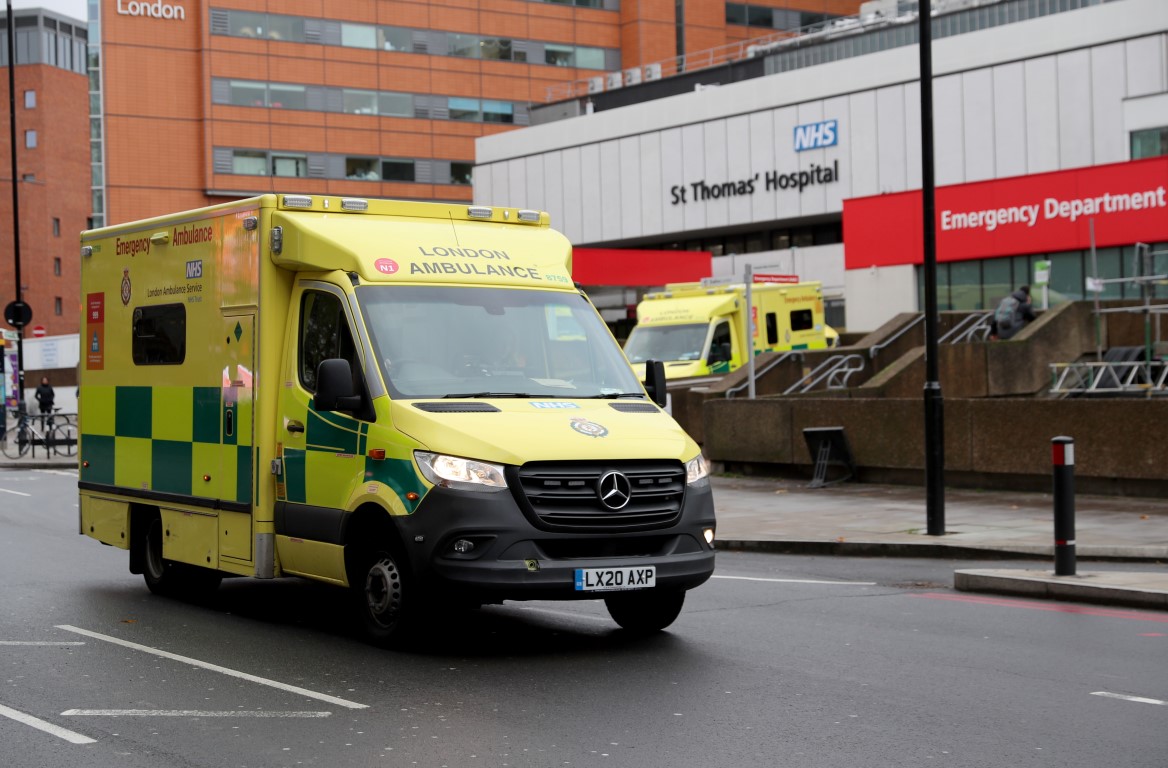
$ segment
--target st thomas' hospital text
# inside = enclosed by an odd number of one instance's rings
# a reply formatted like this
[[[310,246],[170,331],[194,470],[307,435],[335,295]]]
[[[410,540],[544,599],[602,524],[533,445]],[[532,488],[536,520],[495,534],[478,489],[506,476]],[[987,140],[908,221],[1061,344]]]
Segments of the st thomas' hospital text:
[[[702,180],[685,185],[673,185],[670,190],[672,205],[685,204],[689,202],[700,202],[738,196],[752,195],[756,192],[758,181],[763,180],[765,191],[784,190],[790,189],[802,192],[805,187],[836,182],[839,178],[839,161],[835,160],[830,166],[814,164],[807,170],[785,173],[770,171],[765,174],[755,173],[751,178],[715,184],[710,184]]]

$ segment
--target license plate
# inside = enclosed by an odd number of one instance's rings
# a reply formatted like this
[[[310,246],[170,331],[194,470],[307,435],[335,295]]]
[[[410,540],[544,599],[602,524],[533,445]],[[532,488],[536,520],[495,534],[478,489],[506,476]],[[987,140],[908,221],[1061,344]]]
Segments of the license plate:
[[[644,566],[640,567],[614,568],[593,568],[575,569],[575,591],[607,591],[651,588],[655,586],[655,566]]]

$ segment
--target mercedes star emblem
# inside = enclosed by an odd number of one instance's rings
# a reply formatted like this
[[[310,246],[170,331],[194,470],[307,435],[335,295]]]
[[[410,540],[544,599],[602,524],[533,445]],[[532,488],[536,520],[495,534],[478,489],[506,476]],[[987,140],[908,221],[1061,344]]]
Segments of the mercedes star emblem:
[[[602,475],[597,484],[598,493],[601,503],[610,510],[620,510],[629,503],[631,496],[631,483],[625,475],[617,471],[609,471]]]

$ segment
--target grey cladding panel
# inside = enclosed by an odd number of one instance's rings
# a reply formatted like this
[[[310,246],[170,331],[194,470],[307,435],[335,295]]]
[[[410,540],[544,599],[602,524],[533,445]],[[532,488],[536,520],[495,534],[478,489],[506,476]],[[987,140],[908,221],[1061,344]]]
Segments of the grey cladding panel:
[[[218,104],[230,104],[230,81],[216,78],[212,82],[212,102]]]
[[[214,173],[219,174],[229,174],[233,172],[233,149],[217,147],[213,149],[213,165]]]

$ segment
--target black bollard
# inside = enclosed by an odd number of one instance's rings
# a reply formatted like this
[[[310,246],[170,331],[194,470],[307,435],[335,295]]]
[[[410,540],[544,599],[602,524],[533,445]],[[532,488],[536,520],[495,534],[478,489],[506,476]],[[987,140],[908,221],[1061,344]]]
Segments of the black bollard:
[[[1054,537],[1055,576],[1072,576],[1076,574],[1074,499],[1074,438],[1061,436],[1052,438],[1053,471]]]

